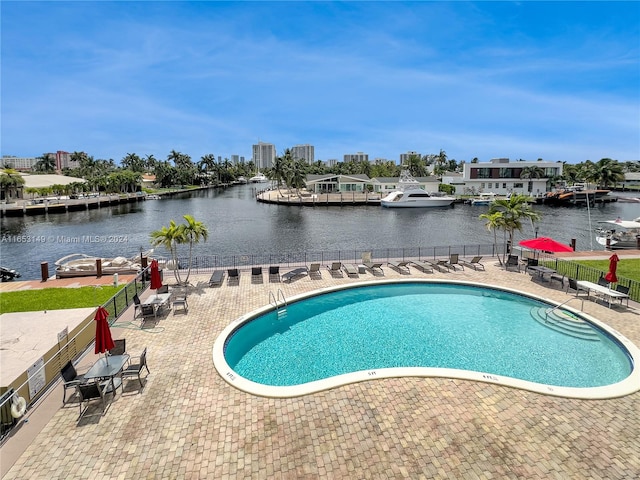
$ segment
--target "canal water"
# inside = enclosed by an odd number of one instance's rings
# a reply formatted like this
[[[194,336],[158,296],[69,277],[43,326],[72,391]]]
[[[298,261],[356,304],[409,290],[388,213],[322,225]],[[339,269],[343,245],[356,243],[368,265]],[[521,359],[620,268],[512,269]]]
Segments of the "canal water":
[[[190,214],[207,226],[209,231],[209,241],[195,245],[194,255],[244,255],[289,252],[315,252],[331,250],[369,250],[376,249],[489,244],[493,243],[493,233],[486,229],[484,220],[477,218],[489,208],[455,203],[452,207],[428,209],[385,209],[379,206],[310,207],[262,204],[255,200],[256,186],[242,185],[224,189],[202,190],[180,196],[84,211],[25,217],[6,217],[1,219],[0,264],[19,271],[24,279],[40,279],[40,262],[49,261],[49,273],[53,274],[55,261],[74,252],[105,257],[133,257],[151,248],[149,234],[174,220],[180,224],[183,215]],[[640,216],[640,204],[616,202],[592,207],[556,207],[534,206],[543,216],[538,225],[538,236],[550,236],[567,244],[576,238],[577,250],[602,250],[592,233],[598,222],[617,218],[632,219]],[[533,227],[525,223],[516,240],[534,237]],[[159,247],[154,253],[168,257],[168,252]]]

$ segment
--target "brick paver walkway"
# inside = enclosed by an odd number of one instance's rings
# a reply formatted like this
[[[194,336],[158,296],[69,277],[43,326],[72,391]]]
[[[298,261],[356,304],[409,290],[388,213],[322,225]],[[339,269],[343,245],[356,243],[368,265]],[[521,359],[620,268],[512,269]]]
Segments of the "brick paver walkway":
[[[265,273],[264,284],[253,284],[249,274],[243,271],[239,285],[208,288],[205,277],[201,277],[189,297],[189,315],[169,315],[152,328],[140,330],[137,322],[118,330],[114,337],[127,337],[127,349],[134,354],[147,345],[151,372],[141,394],[136,381],[129,381],[104,416],[88,416],[79,422],[77,404],[59,409],[4,478],[8,479],[223,479],[250,478],[317,479],[475,478],[608,479],[637,478],[640,467],[640,393],[605,401],[563,399],[491,384],[436,378],[404,378],[372,380],[294,399],[268,399],[239,392],[221,379],[213,366],[211,353],[214,340],[224,326],[242,314],[268,303],[268,292],[282,289],[287,298],[310,289],[357,281],[346,277],[333,279],[325,268],[319,280],[304,278],[289,284],[273,284]],[[519,272],[505,272],[486,261],[487,271],[425,274],[412,269],[412,277],[461,279],[511,287],[560,301],[568,299],[564,292]],[[640,307],[632,302],[630,309],[611,309],[587,300],[584,311],[609,324],[640,345]],[[385,266],[386,278],[401,276]],[[368,272],[359,279],[374,280]]]

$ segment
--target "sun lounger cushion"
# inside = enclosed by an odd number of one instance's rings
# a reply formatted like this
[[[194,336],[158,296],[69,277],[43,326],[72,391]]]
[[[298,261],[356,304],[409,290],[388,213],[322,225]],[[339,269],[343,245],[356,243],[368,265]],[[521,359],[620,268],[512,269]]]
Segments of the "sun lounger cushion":
[[[209,282],[209,286],[211,287],[216,286],[220,286],[222,283],[224,276],[224,271],[220,270],[216,270],[218,271],[214,271],[210,278]]]
[[[352,264],[344,264],[343,266],[348,275],[357,275],[358,273],[358,271],[356,267]]]

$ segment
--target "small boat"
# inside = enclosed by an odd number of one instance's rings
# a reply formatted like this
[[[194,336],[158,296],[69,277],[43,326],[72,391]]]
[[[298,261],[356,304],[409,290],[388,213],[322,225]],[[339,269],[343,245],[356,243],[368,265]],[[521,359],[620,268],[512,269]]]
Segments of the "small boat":
[[[20,273],[13,269],[11,269],[4,267],[0,267],[0,277],[2,282],[5,282],[13,280],[20,277]]]
[[[268,181],[267,177],[263,174],[258,172],[257,175],[254,176],[249,179],[249,182],[252,183],[264,183]]]
[[[619,218],[612,220],[601,222],[602,226],[596,229],[596,241],[600,244],[611,249],[640,249],[640,217],[633,220],[623,220]]]
[[[391,208],[411,208],[434,207],[444,207],[449,206],[455,201],[455,197],[441,196],[427,192],[421,188],[419,182],[412,177],[408,170],[403,170],[398,185],[398,189],[390,193],[381,200],[382,207]]]
[[[152,194],[151,195],[147,195],[146,198],[148,200],[160,200],[162,197],[160,195]]]
[[[245,176],[239,176],[236,181],[239,184],[247,184],[248,182]]]
[[[139,256],[129,259],[124,257],[106,258],[95,257],[83,254],[72,254],[64,257],[55,262],[56,267],[55,272],[57,278],[67,278],[89,276],[97,276],[97,260],[101,259],[101,267],[102,275],[125,274],[138,274],[142,269]]]
[[[476,206],[489,206],[495,201],[497,194],[491,192],[486,193],[482,193],[477,197],[471,199],[470,204]]]

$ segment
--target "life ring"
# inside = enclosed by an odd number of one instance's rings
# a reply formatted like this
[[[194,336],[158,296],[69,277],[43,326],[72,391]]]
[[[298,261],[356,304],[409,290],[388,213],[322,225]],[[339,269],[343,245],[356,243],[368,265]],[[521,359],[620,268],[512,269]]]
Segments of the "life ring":
[[[11,415],[16,419],[21,418],[25,414],[27,405],[26,400],[20,396],[12,397]]]

